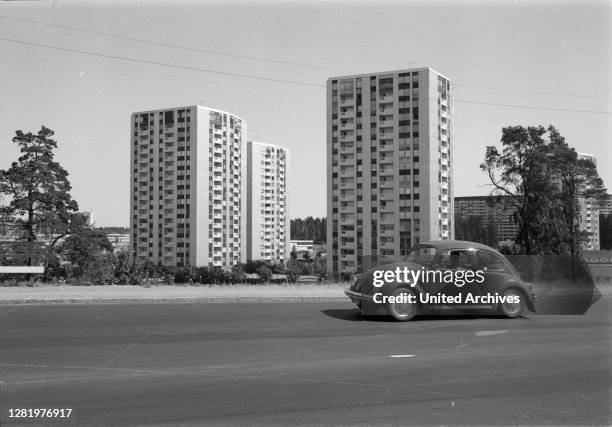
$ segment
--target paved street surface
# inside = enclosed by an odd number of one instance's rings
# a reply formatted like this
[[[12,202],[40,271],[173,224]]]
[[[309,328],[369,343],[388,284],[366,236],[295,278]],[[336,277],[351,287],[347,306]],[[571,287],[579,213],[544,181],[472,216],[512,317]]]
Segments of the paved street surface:
[[[604,297],[584,316],[534,316],[512,320],[493,317],[421,318],[409,323],[360,318],[348,302],[194,304],[141,304],[0,306],[0,365],[2,426],[23,423],[54,424],[48,420],[8,419],[9,408],[73,408],[71,418],[54,420],[58,425],[195,424],[199,425],[266,424],[306,425],[373,424],[399,425],[416,424],[510,425],[611,424],[610,405],[612,401],[611,354],[612,297]]]

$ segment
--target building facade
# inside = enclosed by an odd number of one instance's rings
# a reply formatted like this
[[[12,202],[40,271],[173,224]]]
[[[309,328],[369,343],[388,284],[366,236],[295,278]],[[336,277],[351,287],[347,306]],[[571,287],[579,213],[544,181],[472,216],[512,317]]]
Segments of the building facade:
[[[579,223],[579,231],[585,231],[589,234],[581,246],[585,250],[596,251],[600,250],[599,214],[599,206],[594,200],[583,197],[578,197],[579,215],[578,219]],[[597,163],[596,159],[593,155],[582,153],[578,153],[578,159],[591,160],[596,165]]]
[[[600,207],[599,213],[602,215],[608,215],[612,214],[612,194],[607,194],[606,199],[603,206]]]
[[[290,249],[293,253],[293,251],[300,253],[298,252],[311,252],[315,249],[313,240],[291,240],[290,243]]]
[[[422,241],[453,238],[452,121],[453,107],[451,81],[428,67],[390,72],[334,77],[327,80],[327,188],[328,192],[327,268],[330,273],[347,273],[359,271],[380,260],[397,258],[406,254],[411,246]]]
[[[489,202],[490,196],[470,196],[466,197],[454,197],[455,218],[462,216],[480,216],[483,220],[483,224],[488,224],[491,219],[495,222],[499,242],[507,242],[514,241],[518,233],[519,227],[514,221],[513,216],[515,209],[506,202],[507,196],[500,197],[498,202],[490,205]]]
[[[129,251],[130,245],[130,234],[112,233],[108,233],[107,237],[112,246],[115,253]]]
[[[141,261],[149,260],[158,265],[173,266],[216,266],[228,269],[237,263],[246,261],[246,204],[242,199],[246,191],[245,183],[246,122],[235,114],[200,106],[185,107],[137,112],[131,115],[131,199],[130,220],[131,254],[134,259]]]
[[[249,141],[247,145],[247,260],[264,260],[276,263],[283,263],[288,259],[289,251],[289,223],[287,193],[287,171],[289,152],[286,148],[271,144],[253,141]]]

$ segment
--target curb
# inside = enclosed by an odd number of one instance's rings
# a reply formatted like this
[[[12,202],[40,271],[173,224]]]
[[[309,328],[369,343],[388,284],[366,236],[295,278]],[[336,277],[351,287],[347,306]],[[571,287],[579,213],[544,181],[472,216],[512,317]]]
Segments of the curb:
[[[349,302],[348,297],[322,296],[281,296],[275,297],[271,296],[257,297],[230,297],[223,296],[219,297],[195,297],[173,298],[95,298],[33,299],[31,298],[0,300],[0,306],[5,305],[21,305],[30,304],[34,305],[55,304],[146,304],[179,303],[189,303],[193,304],[204,303],[254,303],[277,302]]]

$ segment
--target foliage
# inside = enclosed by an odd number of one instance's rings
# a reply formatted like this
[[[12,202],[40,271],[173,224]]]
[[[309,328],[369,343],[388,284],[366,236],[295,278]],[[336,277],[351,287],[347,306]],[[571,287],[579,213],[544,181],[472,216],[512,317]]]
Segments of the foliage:
[[[112,252],[113,248],[111,244],[104,233],[89,227],[83,227],[72,232],[59,246],[57,250],[73,267],[73,275],[79,276],[83,275],[94,266],[98,266],[102,259],[108,259],[105,255]],[[109,263],[112,267],[112,258]]]
[[[464,240],[482,243],[497,249],[499,239],[495,219],[490,216],[486,221],[482,216],[474,215],[458,215],[455,219],[455,237],[459,240]]]
[[[290,235],[292,240],[313,240],[314,244],[321,244],[326,242],[327,232],[327,223],[326,218],[314,218],[310,216],[304,219],[297,219],[291,220],[290,229]]]
[[[546,130],[543,126],[525,128],[521,126],[503,127],[501,140],[503,148],[501,154],[495,146],[487,146],[484,161],[480,166],[488,175],[493,187],[492,195],[507,195],[513,204],[515,209],[515,220],[519,226],[519,231],[515,241],[527,254],[531,254],[535,249],[534,244],[540,237],[541,230],[539,225],[547,210],[546,198],[552,191],[553,185],[544,168],[546,161],[546,144],[544,137]]]
[[[265,265],[262,265],[258,267],[256,272],[259,276],[261,280],[265,282],[269,281],[272,277],[272,273],[273,274],[271,269]]]
[[[68,172],[55,160],[53,151],[57,146],[57,142],[51,138],[55,132],[43,125],[37,134],[17,130],[13,142],[19,145],[21,155],[7,170],[0,170],[0,195],[5,197],[10,201],[0,208],[0,216],[4,222],[10,222],[16,225],[17,241],[27,242],[22,262],[31,265],[42,262],[41,254],[35,251],[33,243],[38,241],[40,235],[67,234],[73,215],[78,209],[78,205],[70,196],[71,186],[68,179]],[[53,240],[48,246],[50,250],[58,240]]]
[[[501,154],[495,146],[488,146],[481,168],[489,177],[492,187],[491,195],[497,200],[503,199],[515,211],[514,220],[519,229],[515,241],[518,252],[529,255],[534,254],[562,254],[567,253],[573,256],[579,254],[580,246],[586,235],[579,231],[578,220],[579,211],[578,204],[580,199],[589,200],[596,204],[602,203],[606,191],[592,161],[587,159],[581,159],[554,127],[531,126],[526,128],[519,126],[503,127],[501,140],[503,148]]]

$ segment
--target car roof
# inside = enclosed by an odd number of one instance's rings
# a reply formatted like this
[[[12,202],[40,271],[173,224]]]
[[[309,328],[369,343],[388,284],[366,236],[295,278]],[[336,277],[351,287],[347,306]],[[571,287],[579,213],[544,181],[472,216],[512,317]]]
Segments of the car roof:
[[[436,241],[422,242],[414,246],[416,247],[425,246],[432,246],[438,249],[444,250],[447,249],[484,249],[492,251],[497,253],[498,251],[486,245],[480,243],[460,240],[438,240]]]

